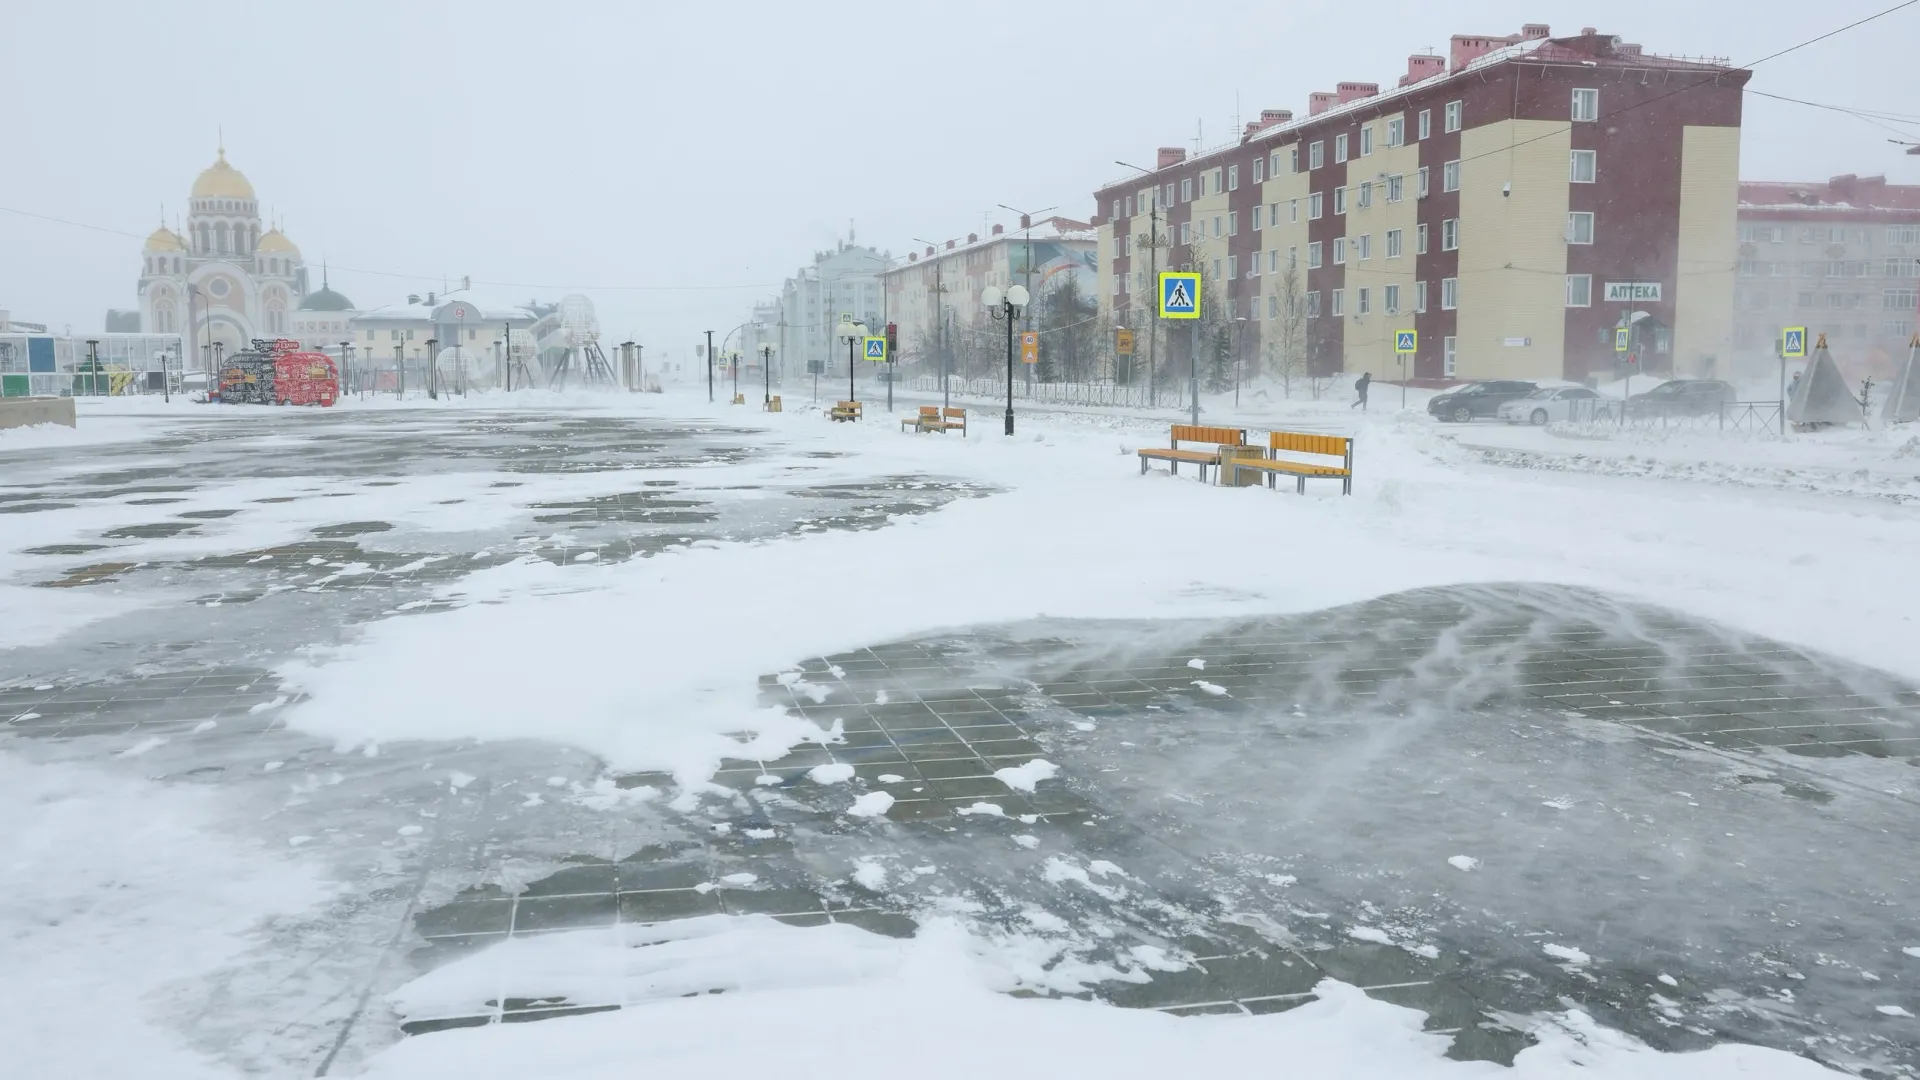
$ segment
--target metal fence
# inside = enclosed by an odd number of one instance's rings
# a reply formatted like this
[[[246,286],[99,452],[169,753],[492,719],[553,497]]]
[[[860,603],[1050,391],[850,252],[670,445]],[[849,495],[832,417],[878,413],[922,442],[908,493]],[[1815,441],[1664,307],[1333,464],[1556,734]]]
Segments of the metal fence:
[[[1696,403],[1631,401],[1596,398],[1573,400],[1568,422],[1570,426],[1596,429],[1630,427],[1638,429],[1685,430],[1764,435],[1780,435],[1783,403],[1777,400],[1722,402],[1715,406]]]
[[[1101,407],[1149,408],[1161,407],[1175,409],[1182,407],[1183,398],[1179,389],[1162,387],[1156,391],[1144,386],[1129,386],[1107,383],[1028,382],[1017,379],[1013,385],[1014,401],[1038,404]],[[954,396],[1005,401],[1007,394],[1007,382],[1003,379],[950,377],[945,382],[945,391]],[[944,381],[938,376],[919,376],[907,381],[907,388],[915,392],[941,394]]]

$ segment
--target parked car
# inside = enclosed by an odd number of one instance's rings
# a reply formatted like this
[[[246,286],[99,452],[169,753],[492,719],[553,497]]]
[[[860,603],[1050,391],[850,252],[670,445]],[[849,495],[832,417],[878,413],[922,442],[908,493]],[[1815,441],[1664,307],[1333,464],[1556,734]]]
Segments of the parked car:
[[[1470,383],[1437,396],[1429,401],[1426,411],[1445,422],[1467,422],[1477,418],[1491,418],[1496,416],[1501,405],[1532,393],[1538,389],[1537,384],[1530,381],[1508,380],[1489,380]]]
[[[1583,387],[1541,387],[1525,397],[1504,402],[1499,407],[1496,414],[1498,418],[1509,423],[1529,423],[1537,427],[1552,422],[1566,422],[1576,418],[1576,412],[1583,418],[1592,414],[1593,406],[1578,403],[1593,401],[1602,397],[1596,391]]]
[[[1631,395],[1626,406],[1630,413],[1642,414],[1705,415],[1718,412],[1724,403],[1731,403],[1737,399],[1737,391],[1732,385],[1722,380],[1681,378],[1671,380],[1643,393]]]

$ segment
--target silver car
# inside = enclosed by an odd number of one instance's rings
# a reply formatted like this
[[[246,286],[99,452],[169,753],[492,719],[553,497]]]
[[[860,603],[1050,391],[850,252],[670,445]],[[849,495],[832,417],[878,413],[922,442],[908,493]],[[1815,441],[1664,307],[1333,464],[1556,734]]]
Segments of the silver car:
[[[1538,427],[1553,422],[1568,422],[1578,410],[1583,415],[1592,413],[1592,407],[1575,403],[1593,401],[1601,396],[1595,391],[1584,387],[1543,387],[1524,397],[1503,403],[1498,409],[1497,417],[1511,424],[1528,423]]]

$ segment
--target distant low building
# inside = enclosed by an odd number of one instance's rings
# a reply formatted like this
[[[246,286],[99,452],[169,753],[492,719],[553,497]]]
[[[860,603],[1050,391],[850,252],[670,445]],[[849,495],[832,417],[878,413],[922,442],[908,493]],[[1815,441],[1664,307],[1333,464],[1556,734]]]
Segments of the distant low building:
[[[1834,354],[1850,369],[1891,371],[1893,358],[1903,358],[1914,334],[1920,331],[1920,185],[1890,185],[1883,176],[1842,175],[1823,182],[1743,182],[1740,186],[1738,267],[1736,281],[1734,343],[1746,369],[1768,368],[1776,357],[1783,327],[1806,326],[1811,335],[1825,335]]]

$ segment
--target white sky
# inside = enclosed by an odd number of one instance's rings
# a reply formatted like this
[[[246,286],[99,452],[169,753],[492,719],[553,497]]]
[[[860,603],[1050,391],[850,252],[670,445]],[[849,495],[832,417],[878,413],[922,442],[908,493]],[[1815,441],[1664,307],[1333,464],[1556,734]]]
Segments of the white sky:
[[[1037,0],[636,3],[334,1],[294,5],[13,0],[0,6],[0,102],[5,102],[0,206],[135,234],[91,231],[0,212],[0,305],[23,319],[97,330],[107,307],[134,308],[140,242],[165,204],[171,222],[224,127],[227,151],[314,266],[328,258],[334,286],[368,309],[470,274],[492,299],[590,294],[613,341],[632,335],[656,355],[686,356],[699,330],[731,328],[788,273],[857,222],[859,239],[905,254],[915,236],[939,240],[1011,218],[997,203],[1090,216],[1093,188],[1123,173],[1114,158],[1150,165],[1155,146],[1192,143],[1198,122],[1212,146],[1262,107],[1304,110],[1307,94],[1347,78],[1393,85],[1412,51],[1446,49],[1451,33],[1512,34],[1525,22],[1548,22],[1557,36],[1590,24],[1663,54],[1720,54],[1745,64],[1899,1],[1492,1],[1460,6],[1408,0],[1367,3],[1213,0],[1201,8],[1142,0]],[[1757,68],[1751,88],[1835,105],[1920,114],[1920,4]],[[1920,159],[1887,142],[1894,134],[1850,116],[1748,96],[1742,171],[1746,179],[1816,179],[1849,171],[1920,184]],[[1178,36],[1153,27],[1184,11]],[[1920,120],[1897,126],[1920,140]]]

